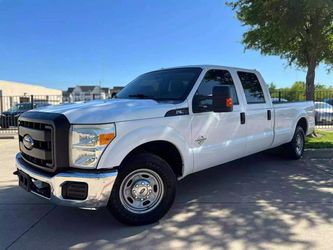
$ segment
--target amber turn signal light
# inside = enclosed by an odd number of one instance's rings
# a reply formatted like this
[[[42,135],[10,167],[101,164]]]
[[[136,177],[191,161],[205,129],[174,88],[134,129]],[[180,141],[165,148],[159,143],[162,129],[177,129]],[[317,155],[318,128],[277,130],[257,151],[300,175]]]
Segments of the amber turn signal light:
[[[105,145],[109,143],[115,138],[115,134],[113,133],[109,133],[107,134],[100,134],[99,137],[99,145]]]
[[[229,108],[233,107],[233,102],[232,98],[227,98],[226,101],[226,106]]]

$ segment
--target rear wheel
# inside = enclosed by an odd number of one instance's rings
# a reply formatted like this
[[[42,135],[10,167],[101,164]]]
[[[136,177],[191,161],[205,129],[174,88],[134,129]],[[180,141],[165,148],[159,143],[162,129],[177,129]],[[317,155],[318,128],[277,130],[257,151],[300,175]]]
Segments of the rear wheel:
[[[293,137],[292,141],[285,145],[286,152],[289,158],[297,160],[298,159],[300,159],[303,155],[305,143],[305,133],[302,127],[301,126],[297,126]]]
[[[117,178],[113,187],[108,207],[112,214],[121,222],[132,225],[142,225],[152,223],[157,221],[164,216],[171,206],[174,200],[176,192],[176,177],[170,166],[161,158],[153,154],[147,153],[142,153],[133,156],[120,166],[120,169]]]

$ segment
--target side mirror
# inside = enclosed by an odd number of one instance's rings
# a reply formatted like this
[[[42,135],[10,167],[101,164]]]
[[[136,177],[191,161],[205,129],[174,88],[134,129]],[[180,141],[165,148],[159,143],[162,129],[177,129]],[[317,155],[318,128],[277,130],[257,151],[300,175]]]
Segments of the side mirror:
[[[217,86],[213,87],[213,95],[212,100],[213,98],[213,111],[216,112],[232,112],[233,110],[233,102],[231,92],[232,94],[231,87],[227,85],[222,85],[224,86]]]

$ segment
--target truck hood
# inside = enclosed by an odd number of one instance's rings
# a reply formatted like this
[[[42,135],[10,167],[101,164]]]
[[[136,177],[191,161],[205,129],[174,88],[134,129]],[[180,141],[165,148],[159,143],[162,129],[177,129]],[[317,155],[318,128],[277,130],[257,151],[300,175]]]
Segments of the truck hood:
[[[103,100],[84,102],[56,105],[36,109],[33,111],[56,113],[62,114],[66,116],[70,123],[75,124],[95,124],[115,122],[142,119],[163,117],[169,110],[173,109],[178,105],[167,103],[160,103],[153,100],[129,99],[112,99],[108,100]]]

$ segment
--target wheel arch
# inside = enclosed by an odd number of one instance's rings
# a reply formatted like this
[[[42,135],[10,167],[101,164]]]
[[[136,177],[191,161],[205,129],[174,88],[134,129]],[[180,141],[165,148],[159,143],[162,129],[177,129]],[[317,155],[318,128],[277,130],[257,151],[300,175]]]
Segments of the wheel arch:
[[[153,141],[147,142],[138,146],[129,152],[123,160],[121,164],[120,165],[132,156],[143,152],[148,152],[154,154],[158,156],[164,160],[169,164],[176,176],[178,178],[183,176],[183,159],[181,154],[177,147],[172,143],[168,141],[162,140],[155,140],[157,141]]]
[[[308,127],[308,123],[306,118],[304,117],[300,117],[302,118],[299,118],[297,123],[295,129],[299,126],[302,127],[303,131],[304,131],[305,135],[307,135]]]
[[[125,159],[137,152],[144,151],[153,153],[164,159],[173,169],[178,178],[182,178],[189,174],[193,171],[193,159],[192,152],[187,142],[186,138],[170,127],[156,127],[154,128],[150,127],[148,132],[145,128],[132,131],[122,136],[116,137],[116,140],[111,142],[109,146],[104,151],[98,164],[98,169],[110,169],[121,166]]]

